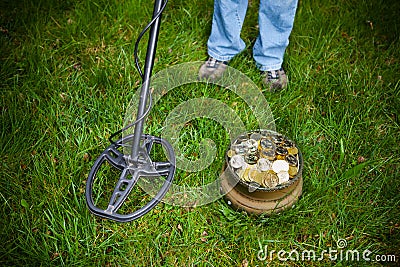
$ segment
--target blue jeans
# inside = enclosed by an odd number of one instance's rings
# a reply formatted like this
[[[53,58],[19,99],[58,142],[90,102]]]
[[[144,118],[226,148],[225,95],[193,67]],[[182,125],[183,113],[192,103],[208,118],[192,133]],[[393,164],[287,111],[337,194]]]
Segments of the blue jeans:
[[[259,28],[259,34],[253,48],[253,56],[257,66],[262,71],[267,71],[280,69],[282,65],[285,50],[289,43],[289,37],[292,30],[295,15],[297,6],[297,0],[260,0],[259,14],[258,18]],[[214,0],[214,10],[211,33],[207,44],[209,56],[221,61],[226,61],[231,59],[243,50],[246,46],[240,35],[248,4],[248,0]]]

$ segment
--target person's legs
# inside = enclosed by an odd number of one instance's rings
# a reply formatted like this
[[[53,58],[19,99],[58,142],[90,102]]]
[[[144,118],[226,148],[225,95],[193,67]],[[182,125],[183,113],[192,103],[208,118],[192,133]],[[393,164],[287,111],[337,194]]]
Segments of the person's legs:
[[[253,48],[253,56],[256,62],[258,68],[262,71],[268,71],[279,70],[282,66],[285,50],[289,43],[289,37],[293,27],[293,24],[297,6],[297,0],[260,0],[259,17],[259,34]]]
[[[209,37],[207,45],[208,47],[208,55],[219,61],[229,61],[237,54],[241,52],[245,47],[244,41],[240,38],[240,34],[248,5],[248,0],[214,0],[214,10],[211,33]]]

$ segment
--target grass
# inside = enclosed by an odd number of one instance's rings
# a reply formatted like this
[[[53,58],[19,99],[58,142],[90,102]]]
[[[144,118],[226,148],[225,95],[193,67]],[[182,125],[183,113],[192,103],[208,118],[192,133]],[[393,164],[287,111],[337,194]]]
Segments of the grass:
[[[400,24],[398,18],[400,7],[398,1],[300,1],[295,23],[284,65],[290,79],[289,88],[281,93],[273,94],[263,91],[276,120],[276,129],[296,141],[301,148],[305,161],[303,195],[293,208],[278,215],[256,217],[233,211],[222,200],[196,208],[184,208],[161,204],[145,216],[131,223],[122,224],[95,218],[86,208],[84,193],[86,177],[95,159],[108,144],[107,138],[122,126],[126,110],[141,81],[133,65],[133,42],[152,14],[152,1],[57,1],[22,1],[4,1],[0,4],[1,80],[1,119],[0,242],[0,264],[16,266],[67,265],[86,266],[248,266],[288,265],[293,266],[364,266],[390,264],[386,262],[344,261],[281,261],[275,256],[272,262],[257,259],[260,248],[290,251],[312,249],[319,252],[336,246],[337,239],[346,238],[348,249],[363,251],[368,248],[373,254],[396,255],[398,265],[400,254],[399,112],[400,102]],[[206,40],[210,31],[213,1],[171,1],[164,14],[154,73],[181,63],[206,59]],[[212,138],[218,146],[215,163],[197,175],[179,171],[176,178],[179,183],[192,185],[213,180],[221,169],[228,140],[223,128],[213,121],[197,119],[183,128],[182,139],[186,155],[195,157],[200,139]],[[157,135],[169,111],[184,101],[203,96],[217,99],[233,106],[249,131],[256,126],[248,107],[232,93],[187,85],[170,92],[151,112],[146,132]],[[251,46],[257,34],[257,4],[251,1],[242,36],[249,47],[232,61],[231,66],[243,72],[262,88],[260,79],[251,57]],[[144,58],[145,41],[141,46],[140,57]]]

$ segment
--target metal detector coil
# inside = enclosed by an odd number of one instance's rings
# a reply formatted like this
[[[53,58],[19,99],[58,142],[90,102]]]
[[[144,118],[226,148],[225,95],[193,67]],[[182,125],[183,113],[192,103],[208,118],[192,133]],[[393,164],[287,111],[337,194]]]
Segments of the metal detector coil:
[[[152,19],[140,34],[135,44],[135,63],[142,80],[139,105],[136,120],[131,124],[111,135],[110,139],[111,145],[104,150],[96,160],[89,174],[86,184],[86,191],[85,196],[88,207],[91,212],[101,217],[121,222],[128,222],[137,219],[144,215],[152,209],[162,200],[172,183],[175,172],[175,155],[172,146],[165,140],[161,138],[149,135],[143,134],[144,121],[151,109],[150,77],[153,68],[159,32],[161,15],[167,4],[167,0],[155,0]],[[117,213],[138,181],[142,177],[159,177],[160,175],[165,177],[163,184],[159,190],[149,202],[134,212],[127,214],[123,214]],[[120,176],[117,182],[106,209],[98,208],[93,199],[93,185],[100,168],[107,162],[113,167],[120,171]],[[145,62],[144,71],[140,68],[137,55],[138,45],[142,37],[150,28],[150,30]],[[163,162],[155,162],[151,160],[150,153],[154,144],[162,145],[166,154],[168,160]],[[126,130],[134,125],[134,133],[114,142],[112,138]],[[125,154],[118,149],[129,144],[131,148],[130,154]]]
[[[158,204],[165,195],[172,183],[175,171],[175,157],[171,145],[163,139],[149,135],[142,135],[143,144],[140,148],[137,160],[133,161],[118,150],[124,143],[129,142],[133,140],[133,135],[128,136],[119,140],[105,149],[95,162],[89,174],[86,186],[86,198],[89,210],[96,215],[105,218],[121,222],[128,222],[136,219],[146,214]],[[127,198],[131,191],[138,181],[142,176],[149,177],[166,176],[163,186],[150,202],[138,210],[130,214],[119,214],[117,212]],[[121,174],[109,202],[108,206],[105,210],[95,206],[93,199],[93,183],[100,168],[105,162],[109,163],[115,168],[120,170]],[[169,161],[165,162],[152,162],[149,155],[154,144],[161,144],[168,153],[168,157]]]

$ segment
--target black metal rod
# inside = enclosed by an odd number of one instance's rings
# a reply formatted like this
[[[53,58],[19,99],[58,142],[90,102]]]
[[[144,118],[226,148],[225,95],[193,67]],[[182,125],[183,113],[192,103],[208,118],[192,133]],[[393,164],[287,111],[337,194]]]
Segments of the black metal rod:
[[[131,159],[136,160],[139,153],[140,142],[143,131],[143,126],[145,119],[140,119],[144,114],[146,109],[146,105],[148,101],[148,97],[150,93],[150,79],[152,71],[154,64],[155,56],[157,45],[160,26],[161,16],[158,16],[154,22],[150,29],[149,37],[146,55],[143,77],[137,115],[138,122],[135,126],[132,146],[132,150]],[[165,0],[156,0],[154,4],[153,15],[153,20],[161,9]]]

